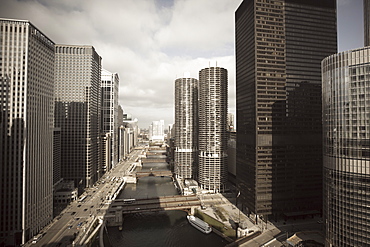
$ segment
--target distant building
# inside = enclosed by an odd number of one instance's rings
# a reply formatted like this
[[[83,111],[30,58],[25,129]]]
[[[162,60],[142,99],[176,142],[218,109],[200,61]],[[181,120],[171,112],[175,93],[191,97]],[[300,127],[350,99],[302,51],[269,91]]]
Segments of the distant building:
[[[363,0],[364,18],[364,46],[370,46],[370,0]]]
[[[68,45],[56,45],[55,64],[55,91],[54,95],[55,103],[55,127],[61,128],[61,151],[62,177],[66,180],[74,180],[76,186],[78,185],[80,189],[91,186],[97,181],[101,174],[101,161],[100,152],[101,144],[100,140],[101,88],[101,58],[92,46]]]
[[[120,125],[119,124],[118,131],[118,157],[120,161],[125,160],[130,152],[134,149],[132,148],[137,147],[140,130],[138,126],[138,119],[132,119],[132,118],[131,114],[125,113],[124,114],[123,110],[121,106],[119,106],[118,113],[118,121]]]
[[[228,113],[227,120],[228,131],[235,131],[235,115],[232,113]]]
[[[70,203],[77,200],[78,196],[78,191],[74,184],[74,181],[70,180],[68,181],[62,181],[57,184],[54,188],[53,196],[54,200],[53,210],[54,216],[55,217],[61,213],[63,209],[65,209],[68,205]]]
[[[227,148],[228,159],[227,164],[228,162],[228,179],[231,183],[236,184],[236,132],[232,131],[234,132],[228,132],[228,150]]]
[[[196,178],[198,172],[197,168],[198,142],[198,80],[193,78],[179,78],[175,80],[175,122],[174,126],[175,130],[174,146],[175,144],[174,157],[174,170],[176,177],[185,179],[186,178]]]
[[[198,181],[201,188],[215,192],[223,191],[225,188],[227,180],[227,133],[228,85],[228,75],[226,69],[218,67],[210,67],[201,70],[199,73],[199,155],[199,176]]]
[[[323,127],[324,187],[324,219],[326,239],[326,246],[370,246],[370,168],[370,47],[366,47],[331,55],[323,60],[322,65],[323,77],[322,81],[323,95]]]
[[[118,120],[118,98],[119,78],[117,73],[112,73],[102,68],[101,81],[101,123],[102,125],[101,129],[104,136],[103,140],[107,141],[108,133],[110,137],[109,142],[102,146],[104,154],[111,157],[102,157],[103,164],[102,165],[102,170],[107,171],[114,167],[118,162],[118,129],[119,125]]]
[[[112,167],[111,168],[112,160],[112,134],[110,133],[102,133],[101,136],[101,144],[102,142],[101,149],[101,160],[102,164],[101,167],[101,171],[103,174],[110,170]]]
[[[235,14],[236,50],[236,77],[237,155],[236,164],[237,184],[241,193],[240,197],[249,212],[268,218],[290,217],[290,215],[303,215],[313,212],[322,212],[322,153],[321,96],[321,60],[337,51],[336,0],[317,0],[313,1],[293,0],[268,1],[262,0],[243,0]]]
[[[55,186],[60,182],[62,181],[61,168],[61,129],[59,128],[54,128],[53,143],[53,186]]]
[[[157,121],[153,121],[149,127],[149,140],[154,142],[157,141],[164,141],[165,134],[164,133],[164,120],[161,120]]]
[[[0,246],[21,246],[40,231],[43,227],[50,223],[53,217],[53,132],[54,128],[53,121],[54,61],[54,42],[28,21],[6,19],[0,18],[0,141]]]

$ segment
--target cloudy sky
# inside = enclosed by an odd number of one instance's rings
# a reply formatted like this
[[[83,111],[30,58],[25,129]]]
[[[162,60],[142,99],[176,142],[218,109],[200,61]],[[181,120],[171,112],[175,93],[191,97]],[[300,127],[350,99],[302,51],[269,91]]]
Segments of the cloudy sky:
[[[102,58],[103,67],[109,71],[118,73],[120,78],[119,101],[125,112],[131,113],[133,117],[138,118],[140,127],[147,128],[152,121],[164,119],[166,125],[173,123],[174,79],[183,76],[184,72],[190,72],[191,77],[197,78],[199,70],[216,64],[229,70],[229,112],[235,113],[235,69],[234,46],[234,12],[243,0],[81,0],[1,0],[0,11],[0,17],[29,20],[57,44],[67,44],[93,45],[98,53]],[[339,51],[351,49],[363,46],[362,11],[362,0],[338,0],[338,23]]]

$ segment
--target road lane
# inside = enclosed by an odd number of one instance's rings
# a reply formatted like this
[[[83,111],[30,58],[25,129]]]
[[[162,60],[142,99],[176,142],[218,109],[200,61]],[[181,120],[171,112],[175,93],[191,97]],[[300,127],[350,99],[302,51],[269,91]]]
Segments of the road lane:
[[[145,148],[143,146],[141,150],[133,150],[127,160],[121,162],[108,172],[91,188],[86,188],[86,191],[80,196],[86,196],[86,199],[82,202],[75,201],[70,203],[53,222],[43,229],[40,233],[46,233],[36,244],[32,244],[32,239],[23,246],[66,246],[71,243],[70,239],[74,239],[74,233],[78,234],[76,240],[81,240],[83,233],[97,218],[93,216],[103,216],[110,203],[106,198],[117,190],[120,183],[116,181],[111,181],[113,177],[120,178],[124,176],[127,172],[127,171],[139,156]],[[82,225],[78,227],[77,224],[82,222]],[[71,229],[67,228],[72,225]]]

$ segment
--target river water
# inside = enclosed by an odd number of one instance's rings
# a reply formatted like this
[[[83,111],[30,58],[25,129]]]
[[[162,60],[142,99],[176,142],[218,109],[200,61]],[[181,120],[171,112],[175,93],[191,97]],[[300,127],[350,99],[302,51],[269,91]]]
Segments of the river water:
[[[122,232],[116,227],[108,227],[104,242],[106,247],[110,246],[113,247],[123,246],[132,247],[190,247],[202,247],[206,246],[219,247],[224,246],[228,243],[213,232],[209,234],[204,234],[189,224],[186,218],[186,212],[180,211],[164,211],[153,213],[138,213],[125,215]],[[128,184],[117,198],[135,198],[135,199],[152,197],[178,195],[178,193],[170,177],[146,177],[138,179],[137,184]],[[166,163],[144,163],[141,171],[147,171],[151,169],[156,170],[169,170],[169,165]],[[152,158],[162,158],[166,156],[157,155]]]

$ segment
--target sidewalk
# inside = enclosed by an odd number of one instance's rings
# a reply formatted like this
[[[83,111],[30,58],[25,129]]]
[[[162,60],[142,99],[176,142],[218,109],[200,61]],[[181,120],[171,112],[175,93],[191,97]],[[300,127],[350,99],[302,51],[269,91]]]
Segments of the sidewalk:
[[[236,228],[236,223],[240,223],[240,228],[244,227],[250,232],[254,232],[261,231],[262,228],[261,225],[256,225],[241,211],[233,204],[221,194],[204,194],[200,196],[202,202],[207,208],[200,210],[205,213],[211,217],[223,223],[227,227],[234,229]],[[220,217],[221,214],[225,217]]]

